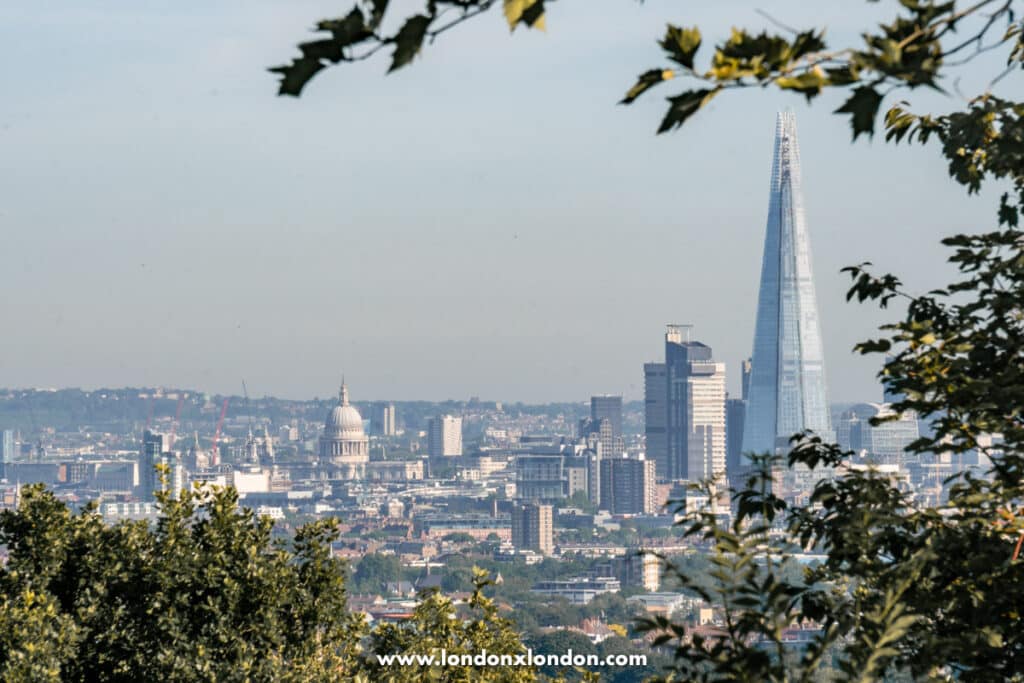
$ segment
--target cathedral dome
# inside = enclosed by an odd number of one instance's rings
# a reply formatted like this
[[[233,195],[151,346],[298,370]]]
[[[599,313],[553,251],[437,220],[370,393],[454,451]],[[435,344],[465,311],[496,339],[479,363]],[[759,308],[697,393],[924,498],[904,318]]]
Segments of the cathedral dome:
[[[362,418],[356,408],[350,405],[348,395],[347,386],[343,384],[340,392],[338,404],[330,412],[325,423],[325,436],[348,438],[359,438],[365,435]]]

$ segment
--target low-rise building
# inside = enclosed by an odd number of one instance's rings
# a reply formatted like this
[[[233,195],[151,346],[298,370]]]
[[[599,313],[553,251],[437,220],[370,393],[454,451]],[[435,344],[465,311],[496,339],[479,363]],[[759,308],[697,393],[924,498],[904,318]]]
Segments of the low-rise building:
[[[620,581],[613,577],[577,577],[565,580],[558,580],[540,581],[531,588],[531,592],[565,598],[574,604],[587,604],[600,594],[618,592],[621,587]]]

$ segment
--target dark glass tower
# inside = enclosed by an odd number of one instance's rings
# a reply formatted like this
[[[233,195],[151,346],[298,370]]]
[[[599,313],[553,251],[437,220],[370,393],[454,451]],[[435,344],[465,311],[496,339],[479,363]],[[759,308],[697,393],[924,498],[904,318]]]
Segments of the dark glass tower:
[[[803,209],[799,155],[794,114],[788,112],[777,115],[769,201],[747,408],[744,424],[742,447],[744,453],[774,452],[778,447],[784,447],[791,435],[809,428],[828,440],[833,437],[828,406],[824,360],[812,270],[810,242]]]

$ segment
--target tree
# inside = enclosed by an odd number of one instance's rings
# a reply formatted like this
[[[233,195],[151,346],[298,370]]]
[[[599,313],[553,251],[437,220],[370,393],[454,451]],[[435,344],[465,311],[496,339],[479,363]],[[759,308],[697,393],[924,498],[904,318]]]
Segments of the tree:
[[[908,410],[931,422],[933,433],[910,446],[910,455],[926,456],[977,449],[992,462],[984,477],[959,473],[950,484],[948,502],[923,507],[878,472],[842,470],[849,454],[811,434],[795,435],[788,456],[752,455],[753,475],[734,495],[737,513],[730,526],[701,511],[690,516],[684,528],[711,545],[712,572],[704,583],[678,571],[678,580],[720,608],[726,619],[719,633],[705,636],[662,618],[648,623],[662,642],[676,643],[676,665],[688,680],[820,680],[834,660],[840,680],[870,681],[898,675],[927,680],[1024,680],[1024,631],[1019,603],[1024,583],[1022,498],[1024,493],[1024,255],[1020,216],[1024,202],[1024,104],[993,92],[1024,67],[1024,32],[1020,3],[1009,0],[948,1],[900,0],[891,19],[865,31],[858,45],[830,46],[822,29],[751,32],[737,28],[701,63],[702,34],[697,27],[670,25],[659,42],[667,61],[642,72],[622,100],[625,105],[681,76],[697,84],[670,96],[658,133],[679,129],[710,101],[736,89],[774,87],[814,100],[825,90],[842,89],[848,94],[836,113],[849,117],[853,136],[873,136],[885,98],[922,87],[941,89],[960,65],[983,53],[1001,50],[1007,66],[959,110],[941,116],[914,113],[909,102],[890,103],[882,119],[887,142],[937,142],[952,178],[973,194],[992,179],[1003,185],[995,229],[945,238],[960,279],[927,294],[915,294],[894,275],[874,275],[866,264],[847,269],[853,280],[848,298],[887,307],[896,299],[907,307],[901,318],[883,328],[883,336],[858,345],[858,352],[890,354],[880,377],[888,390],[904,397],[894,405],[896,416]],[[327,37],[300,45],[302,57],[274,70],[281,75],[280,94],[298,95],[313,75],[330,63],[361,60],[392,46],[391,71],[409,64],[425,43],[500,4],[510,26],[543,27],[545,0],[432,0],[391,35],[380,32],[387,1],[359,2],[346,18],[319,23]],[[781,466],[840,469],[816,484],[809,505],[795,505],[772,494],[772,471]],[[805,618],[822,625],[810,645],[799,652],[786,646],[783,630]],[[826,561],[802,575],[794,573],[789,557],[807,546],[826,552]],[[995,447],[985,436],[999,435]]]
[[[397,556],[372,553],[361,558],[355,568],[353,579],[354,589],[361,592],[376,593],[383,591],[386,584],[400,581],[402,577],[402,567],[401,562]]]
[[[464,544],[473,543],[477,540],[470,534],[465,532],[454,532],[444,536],[441,540],[456,544]]]
[[[578,508],[587,514],[593,514],[597,511],[597,507],[591,502],[589,497],[585,491],[581,490],[576,490],[566,501],[566,506]]]
[[[615,683],[642,683],[658,673],[659,669],[670,663],[669,658],[664,656],[657,657],[652,653],[635,645],[626,637],[618,635],[606,638],[598,646],[598,653],[602,659],[618,655],[636,655],[645,654],[649,657],[647,665],[642,667],[626,667],[608,668],[602,671],[604,675],[603,679]]]
[[[152,528],[142,521],[106,525],[91,504],[76,515],[39,485],[24,488],[19,509],[0,513],[0,543],[9,549],[9,561],[0,573],[0,669],[9,680],[82,680],[335,680],[354,671],[355,650],[362,629],[361,620],[347,611],[341,562],[329,555],[335,526],[330,519],[300,528],[290,548],[271,541],[272,522],[239,507],[233,489],[183,491],[178,499],[161,493],[159,522]]]
[[[474,591],[468,605],[469,619],[457,619],[455,607],[451,601],[435,591],[424,595],[415,609],[411,619],[395,624],[382,624],[370,634],[365,668],[369,679],[397,683],[414,682],[424,680],[447,682],[480,681],[484,683],[525,683],[535,679],[534,668],[526,666],[491,666],[480,668],[469,665],[440,666],[437,662],[433,666],[419,665],[399,667],[379,664],[377,655],[416,655],[440,657],[443,650],[447,656],[479,655],[484,652],[489,655],[522,655],[526,652],[511,621],[499,615],[495,603],[484,595],[484,589],[491,583],[485,571],[477,569],[474,575]]]
[[[590,655],[597,654],[598,650],[586,635],[578,631],[560,629],[545,633],[536,638],[532,646],[534,652],[543,655],[565,655],[571,650],[573,655]],[[571,680],[578,680],[580,676],[574,675],[577,671],[572,667],[565,667],[546,664],[538,669],[541,674],[551,677],[571,675]]]

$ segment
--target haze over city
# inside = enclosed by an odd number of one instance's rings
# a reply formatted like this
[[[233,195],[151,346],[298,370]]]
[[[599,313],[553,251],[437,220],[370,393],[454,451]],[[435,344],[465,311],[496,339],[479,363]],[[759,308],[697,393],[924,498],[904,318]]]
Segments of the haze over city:
[[[431,45],[412,69],[384,78],[382,61],[326,72],[300,100],[274,97],[275,79],[263,69],[286,60],[315,19],[337,12],[335,2],[250,3],[25,4],[0,8],[0,35],[8,55],[0,67],[7,94],[0,118],[5,249],[3,318],[19,333],[0,335],[0,386],[182,386],[237,395],[243,376],[254,394],[301,398],[332,395],[343,371],[365,399],[579,400],[604,391],[642,397],[642,363],[660,357],[664,323],[687,322],[727,368],[730,394],[739,394],[739,362],[751,354],[775,111],[791,107],[799,122],[805,194],[831,400],[878,400],[877,360],[856,358],[849,349],[891,316],[843,301],[848,280],[839,268],[870,259],[920,291],[945,280],[933,266],[943,255],[937,239],[988,219],[992,194],[968,201],[948,183],[934,150],[884,148],[879,141],[848,144],[847,119],[829,114],[839,102],[826,98],[807,108],[799,97],[757,92],[713,104],[677,135],[654,136],[663,101],[657,96],[630,109],[613,106],[638,71],[659,58],[652,38],[682,13],[717,40],[739,16],[750,28],[767,24],[754,3],[703,4],[603,2],[590,14],[550,6],[547,33],[517,31],[512,37],[498,20]],[[825,25],[836,39],[854,35],[877,10],[867,4],[782,2],[771,9],[780,22],[799,11],[800,24]],[[935,110],[961,103],[955,92],[920,99]]]

